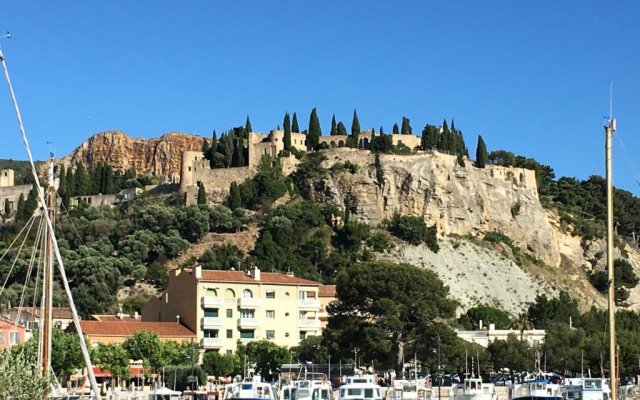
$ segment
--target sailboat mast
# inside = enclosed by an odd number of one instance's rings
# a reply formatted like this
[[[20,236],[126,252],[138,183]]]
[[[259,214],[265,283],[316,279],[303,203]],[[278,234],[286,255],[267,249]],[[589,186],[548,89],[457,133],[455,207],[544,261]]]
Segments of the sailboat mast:
[[[44,257],[43,292],[43,299],[41,309],[41,329],[43,330],[42,337],[42,376],[48,378],[50,373],[52,340],[52,330],[53,326],[52,321],[52,304],[53,290],[52,292],[54,254],[53,253],[53,240],[50,234],[46,234],[46,244]],[[55,221],[55,196],[54,173],[54,166],[53,157],[51,157],[49,172],[49,184],[47,192],[47,209],[48,215],[51,221]],[[45,393],[45,400],[48,395]]]
[[[613,198],[612,175],[611,146],[611,139],[616,127],[616,120],[610,117],[605,127],[606,145],[606,170],[607,192],[607,261],[609,285],[608,295],[609,319],[609,342],[610,364],[610,376],[611,400],[618,400],[618,395],[616,353],[615,318],[615,296],[614,273],[613,240],[614,236],[613,223]]]

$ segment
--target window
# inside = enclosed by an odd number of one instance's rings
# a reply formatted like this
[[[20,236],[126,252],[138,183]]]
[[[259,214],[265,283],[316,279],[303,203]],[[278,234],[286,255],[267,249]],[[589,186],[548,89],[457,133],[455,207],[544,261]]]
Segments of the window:
[[[253,297],[252,293],[249,289],[245,289],[244,291],[243,289],[242,296],[244,298],[251,298]]]
[[[211,288],[207,288],[205,292],[205,297],[217,297],[217,293],[216,289]]]
[[[266,293],[265,297],[268,299],[275,299],[275,291],[273,290],[267,290]]]
[[[218,317],[218,310],[216,307],[215,309],[211,308],[205,308],[204,311],[204,317]]]
[[[235,292],[231,289],[225,289],[224,297],[227,298],[231,298],[231,299],[235,298]]]
[[[203,337],[206,338],[218,338],[218,330],[203,330]]]
[[[300,331],[299,334],[299,340],[304,340],[306,337],[306,333],[308,332],[304,331]]]
[[[254,338],[254,330],[240,330],[240,338],[245,339],[250,339]]]
[[[302,291],[299,291],[299,298],[300,300],[304,300],[306,297],[306,292]]]
[[[233,353],[233,351],[231,350],[226,350],[226,354],[228,355],[232,355]]]
[[[233,310],[231,309],[226,309],[226,317],[229,318],[233,318]]]
[[[302,320],[303,320],[307,319],[307,312],[305,311],[300,311],[299,314],[299,319]]]
[[[274,319],[275,317],[275,310],[267,310],[266,313],[266,318],[269,319]]]
[[[275,331],[273,330],[267,330],[266,333],[266,338],[269,339],[274,339],[275,337]]]
[[[255,318],[255,310],[251,309],[241,309],[240,312],[240,317],[244,319],[251,318]]]
[[[226,338],[233,338],[233,330],[229,329],[227,329],[226,332]]]

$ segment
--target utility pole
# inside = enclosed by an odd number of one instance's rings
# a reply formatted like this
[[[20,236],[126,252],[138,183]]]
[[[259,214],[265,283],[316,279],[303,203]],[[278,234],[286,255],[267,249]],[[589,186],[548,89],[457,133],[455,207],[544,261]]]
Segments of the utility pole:
[[[611,146],[611,138],[616,129],[616,120],[610,116],[605,127],[606,172],[607,190],[607,259],[609,286],[608,290],[609,322],[609,334],[610,372],[611,400],[618,400],[616,353],[615,316],[615,295],[614,272],[613,243],[614,236],[613,223],[613,198],[612,175]]]

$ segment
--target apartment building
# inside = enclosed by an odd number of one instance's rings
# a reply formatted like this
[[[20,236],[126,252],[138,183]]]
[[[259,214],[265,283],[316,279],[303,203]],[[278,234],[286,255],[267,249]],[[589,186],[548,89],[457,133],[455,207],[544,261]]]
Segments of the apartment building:
[[[202,349],[231,353],[236,350],[238,340],[245,343],[254,340],[268,339],[279,345],[290,347],[298,345],[301,340],[308,336],[321,334],[322,323],[320,318],[323,310],[319,294],[321,285],[317,282],[296,277],[290,274],[262,272],[256,267],[247,272],[239,271],[205,270],[198,266],[192,269],[175,270],[170,273],[167,290],[158,298],[151,298],[142,311],[143,321],[178,321],[195,333]]]

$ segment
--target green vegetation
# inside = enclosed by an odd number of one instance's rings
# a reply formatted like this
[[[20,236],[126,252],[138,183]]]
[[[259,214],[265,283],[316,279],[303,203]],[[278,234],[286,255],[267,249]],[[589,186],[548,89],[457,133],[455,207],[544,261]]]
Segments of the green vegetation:
[[[496,329],[507,329],[511,328],[512,323],[510,315],[497,308],[485,305],[481,305],[469,309],[467,312],[459,317],[457,322],[463,329],[470,330],[476,330],[480,329],[479,324],[481,320],[485,329],[490,324],[494,324]]]
[[[629,289],[635,288],[640,280],[635,273],[631,264],[626,259],[615,259],[614,264],[615,300],[617,305],[625,305],[625,301],[629,298]],[[607,271],[597,270],[590,274],[589,275],[589,279],[593,286],[601,293],[607,293],[609,286],[609,280]]]
[[[404,216],[396,212],[390,220],[383,223],[386,227],[387,230],[395,236],[414,245],[418,245],[425,242],[428,248],[435,252],[438,252],[439,248],[437,241],[437,230],[435,226],[427,227],[423,217],[415,216]]]
[[[319,142],[319,139],[322,134],[319,119],[317,113],[316,108],[313,108],[310,115],[308,135],[308,142],[307,147],[310,149],[315,149]]]
[[[481,135],[479,135],[478,140],[476,152],[476,157],[475,166],[479,168],[485,168],[487,161],[488,156],[487,151],[486,145]]]
[[[43,398],[47,390],[50,383],[39,375],[36,366],[36,357],[28,355],[22,352],[5,350],[0,350],[0,398],[5,399],[32,399]]]

